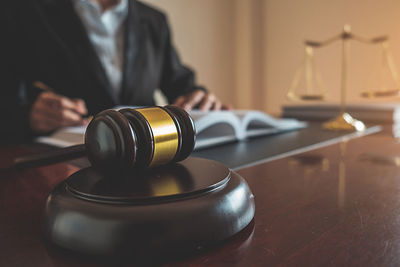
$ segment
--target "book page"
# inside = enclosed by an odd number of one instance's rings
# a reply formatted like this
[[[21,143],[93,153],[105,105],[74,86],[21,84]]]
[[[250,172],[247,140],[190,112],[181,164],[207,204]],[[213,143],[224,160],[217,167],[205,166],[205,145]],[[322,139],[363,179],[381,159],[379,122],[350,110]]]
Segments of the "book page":
[[[247,134],[248,137],[251,137],[263,135],[298,129],[306,127],[307,124],[299,121],[295,119],[285,119],[275,118],[263,112],[257,111],[248,111],[244,114],[243,112],[238,113],[242,116],[242,125],[243,129]]]
[[[197,133],[196,138],[195,149],[199,149],[226,143],[236,141],[237,139],[235,132],[231,124],[224,123],[218,123],[208,127],[202,131]]]
[[[36,139],[36,143],[37,142],[54,146],[61,147],[65,147],[74,145],[83,144],[84,142],[84,136],[86,128],[86,126],[77,126],[75,127],[66,127],[56,131],[52,134],[48,136],[41,136],[37,138]]]
[[[243,134],[241,131],[240,121],[238,119],[232,112],[226,111],[208,111],[210,112],[199,111],[190,111],[189,114],[193,118],[195,125],[197,134],[196,137],[196,144],[195,149],[207,147],[242,139],[244,138]]]

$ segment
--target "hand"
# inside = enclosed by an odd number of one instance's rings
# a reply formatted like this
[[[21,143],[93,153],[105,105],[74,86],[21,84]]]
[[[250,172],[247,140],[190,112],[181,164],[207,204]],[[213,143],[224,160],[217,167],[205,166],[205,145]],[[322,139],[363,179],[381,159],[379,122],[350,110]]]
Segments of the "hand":
[[[87,114],[86,105],[82,99],[72,99],[49,92],[43,92],[38,97],[34,103],[30,112],[29,119],[31,129],[38,134],[48,133],[61,127],[70,126],[83,125],[87,123],[87,120],[82,117]]]
[[[227,105],[222,104],[216,96],[210,93],[208,93],[199,89],[195,91],[186,95],[181,96],[176,99],[173,104],[186,110],[187,111],[197,108],[204,111],[211,110],[219,110],[223,109],[224,110],[231,109],[231,107]]]

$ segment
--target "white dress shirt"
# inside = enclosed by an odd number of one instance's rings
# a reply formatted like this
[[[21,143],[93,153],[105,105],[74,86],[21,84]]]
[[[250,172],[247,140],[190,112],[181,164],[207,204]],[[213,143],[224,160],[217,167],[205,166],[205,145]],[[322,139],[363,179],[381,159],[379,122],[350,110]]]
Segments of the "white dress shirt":
[[[86,29],[89,38],[105,70],[107,76],[112,88],[119,97],[121,87],[123,68],[123,54],[124,32],[124,22],[128,14],[128,0],[122,0],[115,6],[102,12],[100,5],[89,0],[74,0],[74,6]]]

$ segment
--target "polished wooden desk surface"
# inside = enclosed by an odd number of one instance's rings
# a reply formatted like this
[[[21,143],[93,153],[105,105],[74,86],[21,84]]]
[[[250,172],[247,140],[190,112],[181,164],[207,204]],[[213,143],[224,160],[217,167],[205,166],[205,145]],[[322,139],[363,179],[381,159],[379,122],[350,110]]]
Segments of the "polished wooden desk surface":
[[[360,138],[238,171],[248,182],[255,196],[256,206],[256,215],[252,223],[236,236],[217,246],[191,255],[184,255],[180,258],[163,263],[168,266],[206,265],[211,266],[266,266],[270,265],[295,266],[396,266],[400,265],[400,219],[400,145],[388,134],[381,133]],[[40,215],[46,197],[55,185],[78,169],[68,164],[62,164],[21,171],[5,169],[15,156],[27,153],[25,147],[0,147],[0,266],[90,266],[98,264],[95,259],[89,259],[54,249],[42,240],[40,229]]]

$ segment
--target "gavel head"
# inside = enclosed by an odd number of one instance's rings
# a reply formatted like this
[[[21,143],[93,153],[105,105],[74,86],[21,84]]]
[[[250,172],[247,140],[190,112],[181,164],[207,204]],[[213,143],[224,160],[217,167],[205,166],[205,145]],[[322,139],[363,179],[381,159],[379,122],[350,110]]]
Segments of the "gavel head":
[[[89,160],[94,167],[103,171],[112,170],[120,170],[132,168],[144,168],[157,166],[173,162],[180,161],[188,157],[194,148],[195,140],[195,129],[193,121],[189,115],[184,110],[174,106],[167,106],[163,107],[155,107],[135,109],[110,110],[106,110],[96,115],[88,125],[85,135],[85,144],[87,153]]]

